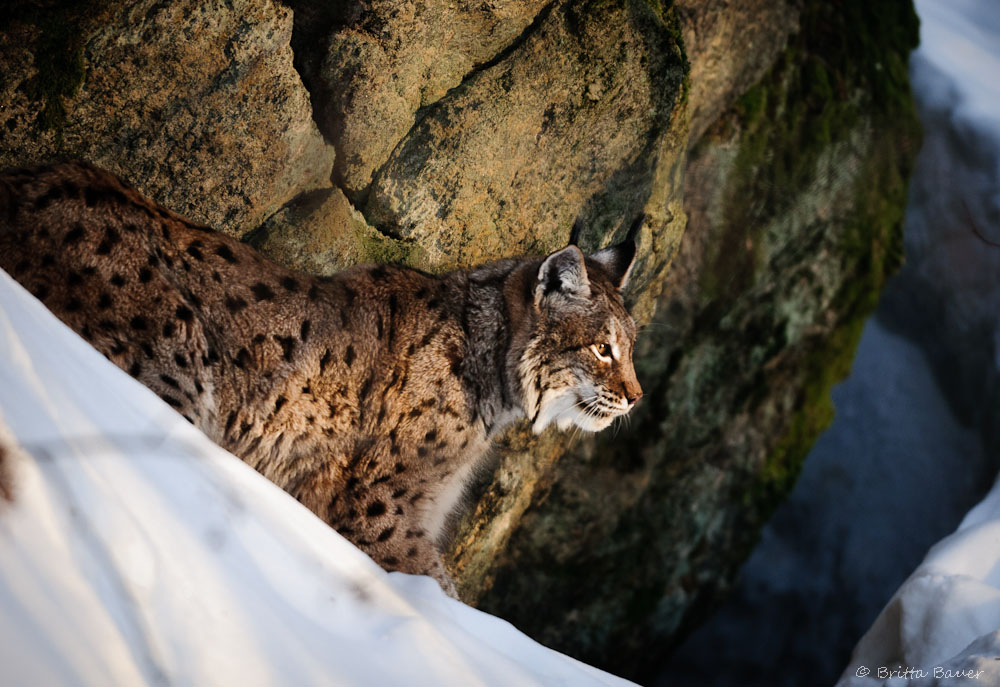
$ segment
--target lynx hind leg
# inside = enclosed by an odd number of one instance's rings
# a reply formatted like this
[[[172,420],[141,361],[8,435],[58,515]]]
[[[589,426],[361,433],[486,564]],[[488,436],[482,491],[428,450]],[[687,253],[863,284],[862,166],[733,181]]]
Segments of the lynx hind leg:
[[[456,600],[460,600],[457,589],[438,552],[434,550],[434,559],[429,570],[428,574],[436,580],[448,596]]]
[[[412,530],[406,533],[410,537],[401,539],[398,546],[383,547],[373,550],[363,546],[376,562],[385,569],[420,575],[427,575],[436,580],[448,596],[459,599],[455,585],[444,564],[440,554],[431,541],[420,532]]]
[[[414,504],[422,498],[422,493],[411,494],[391,481],[378,480],[379,484],[370,490],[350,492],[350,486],[344,487],[335,486],[342,477],[329,465],[284,488],[294,497],[369,556],[385,570],[432,576],[449,596],[458,599],[456,588],[431,537],[425,530],[404,518],[405,512],[398,502],[405,497]],[[395,503],[392,510],[385,504]]]

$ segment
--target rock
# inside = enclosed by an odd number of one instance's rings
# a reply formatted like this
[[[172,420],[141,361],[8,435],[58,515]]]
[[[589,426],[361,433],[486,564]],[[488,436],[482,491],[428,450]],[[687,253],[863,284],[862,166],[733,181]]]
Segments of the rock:
[[[302,191],[329,184],[334,152],[323,141],[313,121],[308,96],[292,64],[290,10],[268,0],[196,1],[122,3],[118,0],[107,1],[75,7],[67,3],[17,13],[0,36],[0,73],[5,74],[0,92],[0,167],[31,164],[57,157],[79,157],[108,168],[169,208],[233,235],[242,235]]]
[[[763,79],[740,98],[677,163],[685,169],[684,210],[690,219],[681,248],[664,279],[646,286],[660,295],[655,315],[638,342],[635,362],[646,393],[628,428],[582,439],[565,451],[563,437],[543,436],[534,448],[521,447],[515,433],[512,454],[503,456],[494,478],[480,487],[479,507],[458,526],[451,560],[463,598],[507,619],[547,645],[625,676],[648,681],[665,651],[694,627],[728,588],[771,512],[789,491],[810,446],[832,417],[829,388],[848,371],[862,324],[901,258],[901,218],[919,129],[909,95],[905,59],[918,37],[911,7],[896,4],[887,19],[859,0],[843,6],[817,2],[803,6],[802,27]],[[712,97],[725,102],[729,86]],[[851,36],[850,42],[831,41],[830,36]]]
[[[331,275],[352,265],[369,262],[407,264],[416,267],[429,267],[422,247],[384,236],[365,222],[364,218],[351,204],[340,189],[328,187],[301,195],[274,214],[260,227],[244,239],[277,262],[289,268],[316,275]]]
[[[558,3],[544,13],[511,54],[472,75],[432,107],[399,145],[375,179],[364,212],[369,221],[387,234],[425,246],[432,260],[444,266],[466,265],[501,256],[545,252],[566,244],[574,219],[584,216],[591,231],[587,240],[598,240],[645,210],[659,246],[678,242],[681,225],[666,209],[664,183],[654,189],[654,178],[677,159],[662,155],[670,127],[682,92],[685,64],[674,33],[647,3],[637,0],[595,3]]]
[[[691,142],[697,141],[708,127],[745,92],[763,76],[783,50],[790,34],[798,28],[799,5],[787,0],[774,1],[770,0],[678,0],[676,6],[682,27],[685,47],[691,66],[690,80],[691,84],[689,109],[691,121]]]
[[[326,52],[310,85],[321,104],[319,120],[338,150],[337,181],[353,200],[362,200],[375,174],[416,121],[418,110],[439,100],[450,89],[460,84],[463,78],[513,43],[544,5],[544,0],[481,1],[456,3],[450,0],[369,0],[353,19],[340,17],[342,23],[329,38]]]

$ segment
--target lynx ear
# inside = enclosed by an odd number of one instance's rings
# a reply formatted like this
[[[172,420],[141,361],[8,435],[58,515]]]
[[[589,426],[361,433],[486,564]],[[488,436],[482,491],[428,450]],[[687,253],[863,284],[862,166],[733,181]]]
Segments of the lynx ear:
[[[540,305],[544,299],[560,296],[574,298],[585,298],[590,296],[590,287],[582,252],[573,244],[549,255],[540,266],[535,289],[535,302],[536,306]]]
[[[602,266],[618,289],[622,289],[627,282],[635,261],[636,249],[635,237],[647,217],[643,214],[634,221],[625,239],[622,243],[606,248],[591,255],[589,258]]]

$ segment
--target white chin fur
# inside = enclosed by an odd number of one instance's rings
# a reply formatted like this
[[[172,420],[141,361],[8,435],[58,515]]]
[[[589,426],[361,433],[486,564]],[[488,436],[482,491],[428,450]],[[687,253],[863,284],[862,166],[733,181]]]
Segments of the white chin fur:
[[[565,430],[574,425],[585,431],[598,432],[611,424],[614,416],[598,417],[584,413],[580,407],[575,394],[571,393],[565,393],[551,400],[543,399],[541,410],[532,427],[534,434],[540,434],[550,423],[555,423],[560,430]]]

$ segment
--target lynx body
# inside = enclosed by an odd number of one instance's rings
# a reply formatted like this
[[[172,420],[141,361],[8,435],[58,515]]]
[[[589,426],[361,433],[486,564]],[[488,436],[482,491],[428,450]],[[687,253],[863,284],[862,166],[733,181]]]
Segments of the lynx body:
[[[0,267],[9,272],[70,327],[217,442],[278,484],[388,569],[433,575],[451,595],[455,593],[436,546],[447,519],[495,433],[515,419],[528,418],[537,432],[551,423],[597,431],[628,410],[641,394],[631,361],[635,327],[619,294],[636,253],[632,239],[587,258],[573,245],[544,258],[511,259],[439,276],[392,265],[357,266],[327,279],[297,274],[272,263],[243,243],[188,221],[150,201],[109,174],[80,162],[0,174]]]

